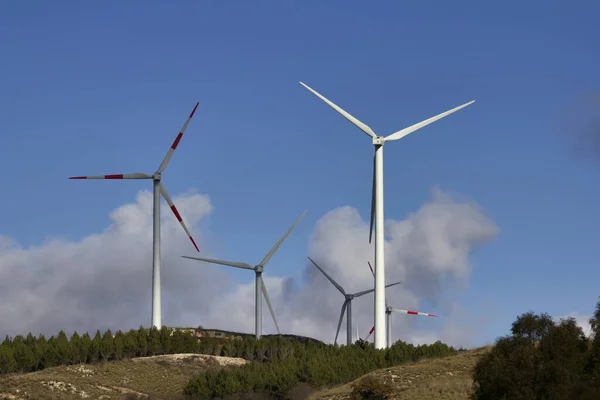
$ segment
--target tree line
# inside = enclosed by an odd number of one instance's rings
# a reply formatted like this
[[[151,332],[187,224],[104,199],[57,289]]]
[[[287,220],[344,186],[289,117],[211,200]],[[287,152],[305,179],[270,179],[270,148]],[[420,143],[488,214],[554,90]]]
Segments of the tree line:
[[[439,357],[455,354],[457,350],[438,341],[434,344],[416,346],[399,341],[386,350],[377,350],[371,343],[359,341],[349,346],[336,346],[312,342],[304,343],[294,342],[281,338],[261,339],[255,342],[255,357],[253,362],[237,368],[202,373],[190,379],[184,390],[185,394],[194,398],[221,398],[228,395],[243,393],[266,393],[275,398],[285,398],[291,389],[300,383],[309,383],[313,388],[348,382],[374,370],[426,358]]]
[[[350,346],[333,346],[314,340],[300,340],[278,336],[264,336],[258,340],[251,336],[233,340],[229,338],[204,337],[198,338],[190,332],[164,327],[160,330],[141,328],[125,332],[117,331],[114,335],[109,329],[103,333],[97,330],[94,336],[75,332],[69,339],[63,330],[47,339],[44,335],[6,337],[0,345],[0,374],[33,372],[56,366],[95,363],[166,354],[192,353],[243,358],[252,362],[240,367],[205,373],[193,377],[184,388],[184,393],[192,397],[220,397],[228,394],[252,392],[265,392],[281,398],[300,381],[318,387],[350,381],[372,370],[424,358],[444,356],[454,354],[457,350],[440,342],[430,345],[416,346],[399,341],[387,350],[376,350],[372,344],[361,340]]]
[[[556,322],[547,313],[537,314],[530,312],[521,315],[513,322],[510,335],[499,338],[492,349],[478,361],[473,376],[475,387],[472,399],[479,400],[511,399],[516,400],[600,400],[600,300],[590,321],[592,333],[588,338],[572,317]]]
[[[98,330],[93,337],[86,333],[82,335],[75,331],[69,339],[63,330],[47,339],[44,335],[35,336],[30,333],[26,336],[18,335],[13,338],[7,336],[0,345],[0,374],[32,372],[55,366],[93,363],[165,354],[193,352],[212,352],[216,344],[209,340],[199,344],[194,336],[189,333],[171,329],[164,327],[160,330],[141,327],[137,330],[133,329],[125,333],[118,331],[113,335],[111,331],[107,329],[103,334]]]

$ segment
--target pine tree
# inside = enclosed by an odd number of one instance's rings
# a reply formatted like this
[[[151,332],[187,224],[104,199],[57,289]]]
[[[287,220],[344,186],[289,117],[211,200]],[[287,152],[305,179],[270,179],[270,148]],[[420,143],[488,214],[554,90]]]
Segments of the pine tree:
[[[13,350],[8,344],[2,343],[0,346],[0,374],[11,373],[17,371],[17,365],[16,361],[14,357]]]
[[[17,365],[17,370],[21,372],[29,372],[34,370],[35,366],[35,361],[34,354],[32,350],[25,342],[24,338],[20,334],[13,339],[12,345],[13,355]]]
[[[159,354],[160,354],[161,348],[161,340],[160,333],[156,327],[152,327],[149,333],[148,340],[148,351],[149,355],[153,356]]]
[[[81,338],[77,331],[74,332],[69,341],[69,343],[71,350],[71,364],[79,364],[87,360],[82,360],[82,347],[83,343]]]
[[[56,340],[57,347],[58,353],[58,359],[59,365],[65,365],[69,363],[72,359],[72,352],[70,346],[69,341],[64,331],[61,330],[58,334]]]
[[[88,355],[89,361],[90,363],[94,363],[99,361],[100,359],[100,355],[102,340],[101,334],[99,330],[98,329],[94,337],[91,341],[91,342]]]
[[[44,368],[48,368],[60,365],[59,362],[59,356],[57,342],[55,338],[52,335],[45,344],[43,348],[43,361]]]
[[[148,351],[148,331],[142,326],[141,325],[137,333],[137,341],[138,345],[137,356],[140,357],[144,357],[147,355]]]
[[[119,360],[123,359],[124,355],[125,341],[125,337],[123,333],[119,330],[118,330],[115,335],[114,340],[114,358],[115,360]]]
[[[91,360],[92,346],[92,340],[89,334],[86,331],[81,337],[80,358],[82,363],[89,363],[94,362]]]
[[[160,331],[160,354],[169,354],[174,353],[171,349],[171,341],[172,337],[171,335],[173,331],[165,326],[162,326],[161,330]]]
[[[114,339],[111,331],[107,330],[102,336],[100,344],[100,359],[103,361],[108,361],[112,359],[114,355]]]

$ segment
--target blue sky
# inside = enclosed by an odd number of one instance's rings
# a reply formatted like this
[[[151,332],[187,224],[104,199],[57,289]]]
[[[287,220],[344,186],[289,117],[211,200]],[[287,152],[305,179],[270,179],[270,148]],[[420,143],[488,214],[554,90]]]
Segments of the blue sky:
[[[309,212],[279,253],[280,272],[298,275],[305,263],[307,237],[322,214],[343,204],[355,207],[368,219],[372,148],[367,137],[298,84],[300,79],[362,120],[383,136],[475,98],[476,104],[385,148],[386,218],[403,219],[429,198],[431,186],[465,195],[477,202],[501,230],[496,239],[472,254],[473,274],[460,302],[480,312],[490,299],[495,305],[493,323],[481,334],[481,341],[504,333],[516,315],[531,309],[561,315],[575,311],[589,314],[597,298],[600,213],[599,162],[578,158],[567,135],[561,134],[569,107],[582,98],[599,92],[600,38],[594,25],[600,6],[593,2],[403,2],[371,3],[354,1],[308,2],[192,2],[132,1],[125,4],[27,1],[0,4],[0,45],[3,63],[0,72],[0,167],[4,170],[0,230],[26,247],[57,236],[74,240],[107,227],[110,211],[132,200],[139,189],[150,189],[150,182],[87,182],[66,180],[70,175],[155,171],[196,100],[201,104],[163,179],[171,195],[193,188],[209,195],[216,209],[205,224],[209,246],[229,258],[257,262],[304,209]]]

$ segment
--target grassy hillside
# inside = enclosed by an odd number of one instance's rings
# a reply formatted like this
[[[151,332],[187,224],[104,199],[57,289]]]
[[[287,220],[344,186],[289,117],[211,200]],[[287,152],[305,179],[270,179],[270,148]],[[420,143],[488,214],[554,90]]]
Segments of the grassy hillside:
[[[244,359],[193,354],[179,354],[139,358],[98,364],[66,366],[51,368],[37,372],[0,377],[0,399],[34,399],[38,400],[53,399],[102,399],[106,400],[126,398],[126,394],[151,395],[153,399],[176,399],[191,376],[204,371],[235,367],[246,363]]]
[[[352,382],[339,387],[320,391],[311,396],[310,400],[334,400],[351,399],[353,390],[357,386],[365,387],[369,386],[376,387],[380,390],[392,392],[390,398],[401,400],[405,399],[418,400],[468,400],[471,392],[472,384],[471,372],[479,358],[491,348],[489,347],[462,352],[456,355],[442,358],[425,360],[415,363],[401,365],[372,372]]]
[[[123,399],[128,395],[138,395],[141,399],[151,394],[153,399],[180,399],[181,391],[191,376],[199,372],[233,367],[243,365],[246,361],[238,358],[220,357],[192,354],[181,354],[139,358],[99,364],[57,367],[27,374],[17,374],[0,378],[0,398],[15,399],[63,399],[67,400],[82,399]],[[490,349],[484,348],[459,353],[458,355],[423,361],[375,371],[351,383],[338,387],[320,391],[311,396],[311,400],[338,399],[351,399],[352,390],[359,382],[365,384],[365,379],[374,378],[377,386],[384,386],[393,391],[393,399],[467,400],[470,392],[472,383],[471,371],[479,357]]]

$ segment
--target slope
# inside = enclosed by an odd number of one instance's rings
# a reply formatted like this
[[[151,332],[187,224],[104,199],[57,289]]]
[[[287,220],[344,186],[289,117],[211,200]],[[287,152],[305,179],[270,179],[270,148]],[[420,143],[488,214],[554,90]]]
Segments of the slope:
[[[0,377],[0,399],[34,399],[38,400],[53,399],[102,399],[106,400],[120,399],[129,394],[145,398],[149,395],[159,399],[175,399],[191,376],[204,371],[234,367],[246,364],[245,360],[237,358],[212,356],[197,354],[175,354],[140,358],[96,364],[66,366],[51,368],[37,372]]]
[[[322,400],[329,399],[334,400],[351,399],[354,388],[359,387],[364,389],[373,388],[377,391],[389,392],[390,398],[401,400],[407,399],[416,400],[468,400],[472,387],[471,373],[478,359],[492,347],[485,347],[473,350],[461,351],[458,355],[441,358],[424,360],[416,363],[405,364],[372,372],[350,383],[335,388],[319,391],[311,396],[310,400]]]

